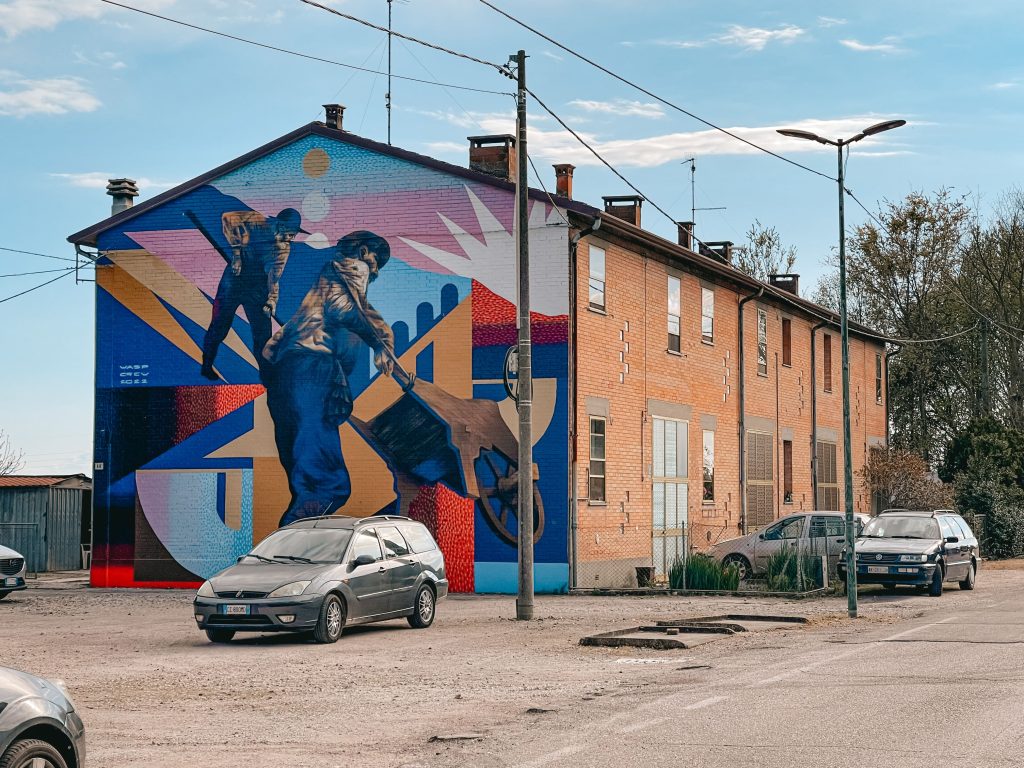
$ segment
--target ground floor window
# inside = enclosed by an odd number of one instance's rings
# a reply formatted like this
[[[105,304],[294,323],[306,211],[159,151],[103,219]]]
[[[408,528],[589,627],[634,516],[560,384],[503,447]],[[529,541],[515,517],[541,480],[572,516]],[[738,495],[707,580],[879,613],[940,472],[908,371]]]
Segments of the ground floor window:
[[[815,508],[819,510],[834,511],[839,510],[839,490],[837,470],[837,453],[836,444],[818,441],[816,448],[816,470],[817,494]]]
[[[688,432],[688,422],[658,418],[652,418],[653,441],[652,472],[653,476],[652,556],[656,574],[667,575],[674,561],[685,554],[688,500],[687,444]]]
[[[746,438],[747,445],[746,462],[746,474],[747,524],[748,528],[759,528],[772,522],[775,518],[774,503],[773,438],[771,434],[748,432]]]

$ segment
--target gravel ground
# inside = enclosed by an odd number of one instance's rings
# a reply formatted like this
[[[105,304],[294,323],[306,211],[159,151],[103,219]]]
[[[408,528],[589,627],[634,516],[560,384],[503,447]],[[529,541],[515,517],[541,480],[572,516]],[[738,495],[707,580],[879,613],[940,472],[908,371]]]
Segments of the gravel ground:
[[[662,664],[703,666],[725,658],[741,664],[744,650],[783,649],[793,633],[854,633],[843,596],[817,599],[541,596],[537,600],[535,622],[515,622],[515,600],[509,597],[456,596],[440,603],[436,623],[428,630],[413,630],[403,621],[347,629],[339,644],[321,646],[289,636],[241,635],[230,645],[211,645],[196,628],[190,610],[191,594],[167,591],[88,590],[43,578],[33,588],[0,601],[0,663],[67,681],[87,725],[90,766],[239,766],[350,766],[422,766],[449,747],[430,738],[472,733],[485,735],[530,715],[528,708],[560,708],[594,697],[657,689]],[[686,651],[584,648],[577,643],[583,635],[667,619],[723,613],[804,615],[812,621],[804,628],[731,637]],[[903,592],[895,597],[865,591],[857,630],[912,618],[931,606],[930,599]],[[972,597],[954,587],[942,598],[944,610]],[[1024,573],[983,571],[981,578],[1024,581]]]

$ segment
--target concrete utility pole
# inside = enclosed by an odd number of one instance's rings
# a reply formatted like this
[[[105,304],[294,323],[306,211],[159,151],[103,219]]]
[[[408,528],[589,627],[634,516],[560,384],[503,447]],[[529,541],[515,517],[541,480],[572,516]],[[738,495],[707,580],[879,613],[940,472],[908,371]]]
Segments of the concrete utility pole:
[[[531,341],[529,283],[529,233],[527,167],[526,96],[525,50],[519,50],[516,56],[517,80],[517,200],[516,206],[518,259],[518,366],[517,383],[519,426],[518,467],[518,577],[517,620],[532,620],[534,613],[534,522],[533,499],[532,422],[532,350]]]

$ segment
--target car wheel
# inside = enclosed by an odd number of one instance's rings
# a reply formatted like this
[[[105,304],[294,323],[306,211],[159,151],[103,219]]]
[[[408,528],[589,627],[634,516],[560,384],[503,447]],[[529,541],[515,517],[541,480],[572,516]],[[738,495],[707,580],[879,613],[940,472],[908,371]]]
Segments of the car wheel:
[[[739,577],[741,581],[746,580],[752,576],[752,568],[750,563],[743,555],[731,554],[725,557],[722,562],[724,566],[732,565],[736,567],[739,573]]]
[[[413,607],[414,609],[413,614],[407,618],[409,624],[414,628],[421,629],[429,627],[432,623],[434,619],[436,611],[436,601],[433,591],[429,586],[423,585],[417,592]]]
[[[943,578],[944,576],[941,564],[935,568],[932,580],[928,589],[928,593],[930,596],[937,597],[941,596],[943,591]]]
[[[316,626],[313,632],[314,640],[318,643],[326,644],[335,642],[341,637],[346,618],[346,612],[345,605],[337,595],[330,594],[325,597]]]
[[[47,742],[36,739],[23,739],[12,744],[0,759],[0,768],[67,768],[67,762],[58,750],[52,745]]]
[[[231,641],[235,634],[235,630],[225,629],[218,629],[212,628],[210,629],[206,629],[205,632],[210,642],[215,643],[226,643]]]
[[[895,593],[898,585],[889,583],[890,584],[883,584],[883,588],[885,592],[890,593]]]
[[[976,577],[976,564],[972,562],[969,567],[967,578],[959,582],[960,589],[962,590],[969,591],[974,590]]]

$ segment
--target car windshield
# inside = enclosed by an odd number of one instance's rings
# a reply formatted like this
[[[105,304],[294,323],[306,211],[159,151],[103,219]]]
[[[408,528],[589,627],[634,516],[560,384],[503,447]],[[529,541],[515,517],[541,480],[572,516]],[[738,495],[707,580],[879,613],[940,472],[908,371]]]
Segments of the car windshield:
[[[351,537],[351,531],[346,529],[304,529],[278,530],[252,549],[249,555],[257,559],[284,562],[315,563],[339,563]]]
[[[929,517],[894,515],[882,515],[871,520],[865,527],[861,535],[865,537],[922,539],[940,539],[940,530],[937,521],[933,518]]]

